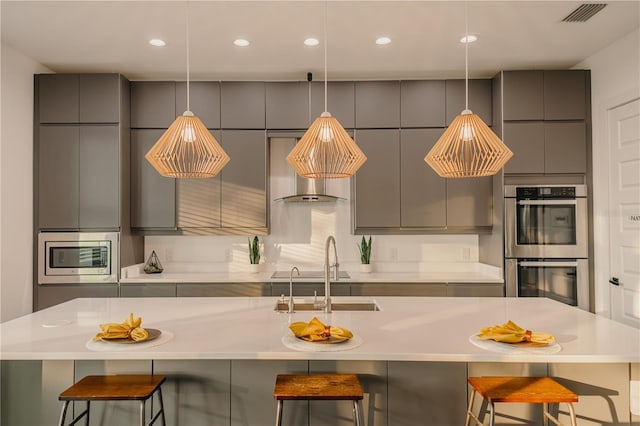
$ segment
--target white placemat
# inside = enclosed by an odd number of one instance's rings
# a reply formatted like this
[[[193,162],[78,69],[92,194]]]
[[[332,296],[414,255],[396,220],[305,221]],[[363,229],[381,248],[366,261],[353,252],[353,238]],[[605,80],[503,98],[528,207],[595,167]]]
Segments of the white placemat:
[[[327,352],[344,351],[356,348],[364,342],[361,337],[355,335],[350,339],[343,342],[330,344],[309,342],[296,338],[293,334],[282,336],[282,342],[287,348],[300,351],[313,352]]]
[[[469,341],[476,346],[486,350],[508,354],[521,354],[525,353],[532,354],[538,353],[539,354],[554,354],[560,352],[563,348],[556,342],[543,346],[529,346],[499,342],[492,340],[481,340],[476,334],[469,336]]]
[[[93,351],[106,351],[110,352],[121,351],[130,351],[143,350],[152,347],[161,345],[173,339],[174,335],[170,331],[163,330],[159,336],[153,340],[126,344],[99,340],[95,342],[92,337],[86,344],[86,348]]]

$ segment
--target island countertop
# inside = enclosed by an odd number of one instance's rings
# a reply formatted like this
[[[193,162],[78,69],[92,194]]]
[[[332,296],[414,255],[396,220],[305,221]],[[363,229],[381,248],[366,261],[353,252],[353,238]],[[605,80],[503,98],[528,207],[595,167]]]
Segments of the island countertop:
[[[576,308],[543,298],[458,298],[382,297],[372,298],[382,310],[374,312],[352,311],[280,313],[273,311],[278,298],[259,297],[255,298],[125,298],[77,299],[0,324],[1,360],[170,359],[331,360],[364,360],[474,362],[629,363],[640,363],[640,330],[610,320]],[[503,353],[478,347],[469,340],[481,327],[503,323],[510,319],[524,328],[554,334],[562,350],[554,354],[542,352]],[[290,349],[282,343],[282,337],[290,335],[289,324],[295,321],[308,321],[315,315],[324,323],[348,328],[362,341],[361,345],[348,350],[326,352],[309,352]],[[146,347],[131,345],[125,350],[94,351],[86,345],[98,331],[100,323],[121,322],[131,313],[143,317],[142,327],[159,329],[171,338],[156,346]],[[334,302],[363,300],[355,297],[333,297]]]

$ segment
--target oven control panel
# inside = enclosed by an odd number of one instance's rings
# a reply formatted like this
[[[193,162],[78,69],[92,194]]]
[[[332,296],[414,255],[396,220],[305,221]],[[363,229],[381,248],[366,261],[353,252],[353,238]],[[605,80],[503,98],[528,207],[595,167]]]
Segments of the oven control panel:
[[[546,187],[542,186],[540,187],[520,187],[516,188],[516,198],[519,200],[532,200],[555,199],[576,199],[576,190],[575,186],[559,187]]]

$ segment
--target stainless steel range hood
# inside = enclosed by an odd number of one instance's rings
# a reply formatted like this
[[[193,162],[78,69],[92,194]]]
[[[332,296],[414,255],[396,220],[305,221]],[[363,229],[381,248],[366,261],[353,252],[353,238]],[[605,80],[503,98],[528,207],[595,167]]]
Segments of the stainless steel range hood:
[[[328,195],[325,192],[325,179],[311,179],[305,178],[295,173],[294,174],[296,178],[295,195],[291,195],[276,199],[276,201],[283,201],[289,203],[320,202],[334,202],[338,200],[345,200],[344,198]]]

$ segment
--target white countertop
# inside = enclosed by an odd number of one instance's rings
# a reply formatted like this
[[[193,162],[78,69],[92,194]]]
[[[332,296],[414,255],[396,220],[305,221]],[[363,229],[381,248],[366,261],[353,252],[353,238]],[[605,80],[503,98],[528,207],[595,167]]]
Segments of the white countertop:
[[[418,298],[383,297],[374,298],[381,308],[379,312],[334,312],[330,314],[314,313],[322,322],[351,329],[364,343],[353,349],[335,352],[305,352],[288,349],[282,342],[282,337],[290,334],[288,324],[293,321],[310,321],[314,312],[278,313],[273,310],[277,298],[129,298],[77,299],[0,324],[1,358],[14,360],[157,359],[253,359],[287,360],[306,359],[471,362],[640,363],[640,330],[597,316],[585,311],[544,298]],[[510,319],[525,328],[554,334],[562,350],[554,354],[537,353],[507,354],[482,349],[470,343],[468,339],[484,326],[504,323]],[[97,331],[99,323],[123,321],[130,312],[143,317],[143,327],[159,329],[174,337],[161,345],[140,349],[132,344],[130,350],[98,352],[87,349],[86,345]],[[334,302],[361,300],[353,297],[334,297]]]
[[[340,270],[349,273],[349,278],[342,278],[339,282],[351,282],[408,283],[412,282],[433,283],[503,283],[502,269],[479,263],[464,263],[412,265],[410,271],[394,271],[387,268],[383,271],[377,271],[369,273],[360,272],[357,265],[347,265]],[[214,265],[188,264],[167,265],[162,273],[156,274],[146,274],[143,270],[143,264],[136,264],[122,269],[120,284],[151,283],[241,283],[288,282],[288,278],[272,278],[273,269],[252,273],[247,270],[228,271]],[[324,278],[293,277],[295,282],[322,282]],[[309,268],[300,267],[300,271],[312,270],[321,271],[322,265]],[[287,266],[280,270],[291,270]]]

